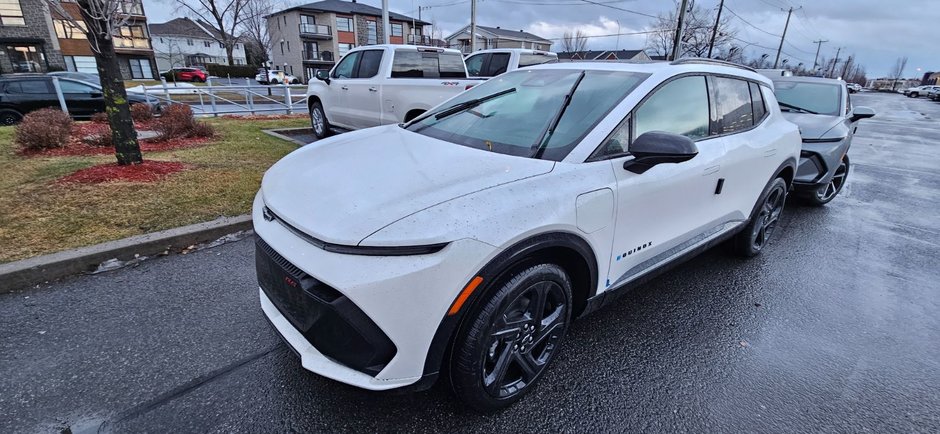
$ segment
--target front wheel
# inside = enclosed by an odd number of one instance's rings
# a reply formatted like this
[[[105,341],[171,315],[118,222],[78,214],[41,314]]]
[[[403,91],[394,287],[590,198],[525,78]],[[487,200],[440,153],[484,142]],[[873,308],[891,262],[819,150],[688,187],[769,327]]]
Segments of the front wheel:
[[[22,114],[14,110],[2,110],[0,113],[0,126],[9,126],[17,124],[22,118]]]
[[[456,337],[450,362],[450,381],[457,397],[467,405],[480,411],[492,411],[509,406],[520,399],[533,388],[559,350],[571,320],[572,310],[572,293],[571,282],[566,272],[557,264],[543,263],[518,272],[477,308],[469,312]]]
[[[329,123],[325,115],[322,104],[318,101],[314,101],[310,107],[309,113],[311,122],[311,126],[317,139],[323,139],[329,135],[330,128]]]
[[[916,98],[920,95],[916,92],[912,92],[908,95],[913,98]]]
[[[748,225],[731,240],[731,247],[735,254],[745,257],[753,257],[760,253],[768,243],[778,224],[784,208],[787,192],[787,184],[783,179],[778,177],[768,184],[758,201],[758,205],[752,214]]]
[[[808,204],[815,206],[822,206],[830,202],[840,193],[844,186],[848,175],[850,166],[849,157],[845,155],[829,183],[821,187],[812,193],[805,196],[804,199]]]
[[[277,79],[273,79],[269,81],[271,85],[275,85],[279,84],[279,81]]]

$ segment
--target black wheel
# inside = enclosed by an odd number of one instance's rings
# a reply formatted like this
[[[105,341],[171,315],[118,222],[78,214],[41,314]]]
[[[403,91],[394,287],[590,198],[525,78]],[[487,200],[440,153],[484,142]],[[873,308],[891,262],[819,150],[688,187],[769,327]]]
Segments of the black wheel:
[[[918,98],[919,94],[920,93],[915,92],[911,92],[909,96],[913,98]]]
[[[323,109],[322,104],[318,101],[314,101],[310,107],[309,113],[311,122],[311,126],[317,138],[322,139],[328,136],[330,131],[330,126]]]
[[[849,157],[845,155],[829,183],[822,186],[814,192],[803,197],[804,201],[813,206],[822,206],[830,202],[840,193],[844,186],[848,176],[850,164]]]
[[[291,84],[300,84],[300,80],[296,78],[294,78],[291,82]]]
[[[195,77],[193,77],[191,81],[195,83],[199,83],[205,81],[196,75]]]
[[[269,81],[271,85],[275,85],[279,84],[279,81],[277,79],[273,79]]]
[[[760,253],[769,242],[780,220],[784,207],[787,194],[787,184],[782,178],[775,178],[765,189],[760,198],[747,226],[731,240],[731,245],[735,254],[745,257],[753,257]]]
[[[0,126],[9,126],[17,124],[22,118],[22,114],[14,110],[2,110],[0,113]]]
[[[571,282],[566,272],[559,266],[552,264],[541,264],[520,271],[473,311],[469,312],[457,335],[450,361],[450,381],[457,397],[467,405],[481,411],[491,411],[506,407],[519,400],[534,387],[559,350],[571,320],[572,302]]]

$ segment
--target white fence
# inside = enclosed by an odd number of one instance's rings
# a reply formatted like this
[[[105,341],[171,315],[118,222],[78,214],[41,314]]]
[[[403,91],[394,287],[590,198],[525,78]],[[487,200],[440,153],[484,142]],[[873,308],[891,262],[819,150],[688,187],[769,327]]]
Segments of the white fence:
[[[210,76],[204,85],[199,86],[190,84],[186,86],[168,83],[161,77],[161,84],[152,86],[138,86],[127,91],[142,94],[149,100],[153,99],[164,104],[182,103],[190,105],[195,115],[216,116],[223,114],[248,114],[282,112],[289,114],[306,111],[306,86],[281,84],[277,85],[261,85],[248,78],[244,79],[244,85],[235,85],[233,80],[228,79],[226,84],[218,85]]]

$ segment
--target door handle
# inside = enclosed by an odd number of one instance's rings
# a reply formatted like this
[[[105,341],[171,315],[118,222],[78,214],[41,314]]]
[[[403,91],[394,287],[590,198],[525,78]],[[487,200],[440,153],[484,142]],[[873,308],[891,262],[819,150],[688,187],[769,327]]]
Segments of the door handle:
[[[348,90],[348,87],[344,85],[344,86],[341,87],[342,90]]]
[[[704,169],[704,171],[703,176],[713,174],[719,171],[720,167],[720,165],[716,165],[714,166],[708,167]]]
[[[377,92],[378,90],[377,88],[373,86],[374,87],[370,87],[369,90],[371,92]]]

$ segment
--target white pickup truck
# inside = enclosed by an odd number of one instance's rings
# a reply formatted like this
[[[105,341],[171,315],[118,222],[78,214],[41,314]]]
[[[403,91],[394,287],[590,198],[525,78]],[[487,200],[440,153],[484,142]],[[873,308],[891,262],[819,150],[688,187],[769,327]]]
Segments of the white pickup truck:
[[[329,134],[331,125],[350,130],[409,121],[431,108],[455,96],[480,82],[467,79],[466,67],[458,50],[440,48],[390,44],[364,46],[349,51],[331,71],[319,70],[316,79],[309,82],[307,97],[312,128],[317,137],[322,138]]]
[[[465,61],[469,77],[488,78],[524,67],[547,63],[553,63],[558,61],[557,54],[543,51],[528,49],[508,48],[510,49],[489,49],[476,52],[466,57]]]

